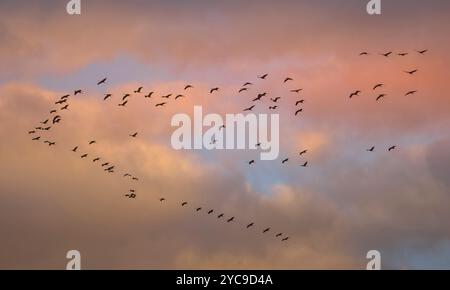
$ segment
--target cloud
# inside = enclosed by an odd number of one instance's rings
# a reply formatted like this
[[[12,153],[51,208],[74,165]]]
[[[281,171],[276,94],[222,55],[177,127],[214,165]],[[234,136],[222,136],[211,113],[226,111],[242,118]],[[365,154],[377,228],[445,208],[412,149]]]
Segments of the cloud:
[[[1,145],[1,207],[3,235],[2,268],[63,268],[65,251],[75,247],[81,251],[87,268],[364,268],[365,252],[374,247],[390,254],[385,259],[387,267],[397,267],[400,263],[391,259],[405,241],[411,245],[410,251],[425,253],[425,259],[433,259],[435,253],[427,254],[426,248],[448,238],[444,224],[439,222],[448,215],[448,196],[436,182],[446,181],[445,176],[425,173],[428,163],[432,166],[431,172],[447,172],[431,153],[443,157],[446,143],[437,143],[430,146],[423,158],[400,153],[397,161],[381,153],[380,160],[374,163],[369,171],[362,163],[349,162],[347,171],[324,171],[321,179],[328,181],[322,186],[301,185],[297,182],[274,185],[268,195],[262,195],[248,185],[244,174],[236,165],[229,168],[206,162],[198,155],[185,152],[175,152],[162,143],[152,141],[152,137],[162,133],[150,130],[148,138],[124,141],[116,136],[114,122],[101,122],[109,108],[102,103],[89,98],[72,100],[70,116],[63,116],[64,123],[54,133],[58,146],[51,149],[40,143],[33,143],[24,132],[47,113],[44,104],[53,104],[49,99],[60,94],[30,85],[14,84],[2,88],[2,116],[7,116],[2,123],[2,138],[10,140]],[[138,185],[104,174],[102,170],[72,154],[69,150],[76,144],[93,156],[100,155],[125,171],[130,171],[142,179]],[[236,216],[236,223],[227,224],[203,213],[196,214],[192,209],[197,206],[212,208],[229,216]],[[268,226],[291,237],[291,242],[283,244],[259,231]],[[129,188],[136,188],[140,194],[137,202],[124,200],[123,195]],[[103,131],[99,144],[90,149],[86,143],[92,133]],[[24,108],[29,108],[21,115],[20,122],[12,117]],[[245,231],[245,224],[255,221],[255,229]],[[320,134],[311,134],[311,140],[323,140]],[[167,197],[167,203],[161,205],[158,200],[161,195]],[[409,265],[407,256],[401,256],[401,265]],[[188,199],[190,207],[182,208],[179,203]],[[71,136],[67,138],[67,128],[71,128]],[[410,170],[404,170],[405,163]]]
[[[450,167],[449,169],[450,163],[450,139],[443,139],[438,141],[437,141],[430,145],[427,151],[427,159],[431,174],[444,185],[448,187],[450,186]]]
[[[441,14],[444,8],[431,10],[423,4],[414,10],[408,10],[410,14],[402,18],[402,25],[398,25],[395,14],[385,14],[383,22],[374,22],[362,12],[364,8],[360,1],[336,4],[328,1],[307,2],[289,1],[275,8],[270,1],[259,1],[216,3],[195,1],[188,5],[178,1],[148,3],[144,1],[129,1],[125,4],[100,1],[86,4],[80,18],[67,15],[64,8],[49,1],[37,4],[18,1],[13,3],[5,2],[1,8],[0,39],[3,43],[0,63],[10,69],[2,73],[14,77],[49,73],[67,73],[84,67],[93,62],[107,62],[123,54],[129,54],[152,66],[160,64],[178,71],[194,68],[208,69],[211,65],[230,68],[247,73],[251,72],[259,65],[275,64],[280,59],[300,59],[305,62],[333,55],[347,56],[367,47],[382,51],[390,47],[404,48],[400,46],[407,41],[409,47],[432,43],[442,51],[448,50],[448,42],[434,36],[444,32],[448,25]],[[416,35],[404,34],[405,26],[418,24],[415,17],[420,10],[424,18],[434,21],[421,21],[420,40],[413,44],[410,40]],[[404,5],[392,4],[386,6],[386,10],[401,13]],[[449,6],[444,2],[434,2],[440,6]],[[358,25],[349,20],[354,18]],[[380,42],[380,36],[386,41]]]
[[[0,66],[8,68],[0,73],[0,175],[0,268],[64,268],[67,250],[80,249],[84,268],[271,268],[275,269],[326,268],[365,268],[367,250],[380,249],[384,268],[448,268],[448,243],[449,197],[449,100],[443,93],[447,87],[449,42],[443,36],[448,26],[443,9],[431,10],[418,2],[408,1],[416,9],[402,10],[400,4],[387,4],[383,22],[360,14],[361,1],[355,1],[344,8],[341,3],[289,1],[274,8],[272,1],[215,3],[200,0],[193,3],[133,1],[124,3],[88,2],[81,17],[70,17],[52,2],[2,1],[0,12]],[[281,168],[278,160],[249,168],[246,161],[252,152],[207,152],[175,151],[170,147],[171,115],[181,112],[192,114],[193,105],[203,104],[205,113],[241,112],[255,94],[268,91],[269,97],[280,96],[282,156],[292,156],[289,164]],[[74,83],[86,90],[83,96],[71,97],[69,111],[61,112],[62,124],[42,133],[42,138],[57,141],[57,146],[50,148],[41,142],[32,142],[27,132],[47,118],[55,100],[73,89],[69,80],[80,75]],[[140,71],[140,80],[113,79],[116,74],[128,74],[135,66],[125,68],[113,61],[124,56],[149,69]],[[117,107],[118,99],[142,84],[156,94],[149,100],[133,94],[126,110]],[[160,111],[153,106],[162,94],[188,94],[185,98]],[[203,212],[195,213],[193,209],[198,206],[236,217],[236,222],[228,224]],[[91,161],[94,155],[113,163],[120,174],[108,175]],[[384,59],[376,54],[388,49],[412,52],[407,58]],[[268,227],[291,236],[289,243],[281,243],[272,236],[262,234],[262,228]],[[387,99],[377,104],[373,84],[384,82]],[[304,114],[294,119],[292,107],[299,98],[305,98]],[[304,157],[311,166],[301,169],[296,158],[300,149],[310,149]],[[96,87],[92,75],[109,76],[107,87]],[[247,80],[255,84],[249,92],[237,95],[237,90]],[[82,160],[70,150],[75,146],[89,154],[89,160]],[[130,188],[139,191],[136,202],[122,197]],[[127,171],[141,180],[136,183],[118,176]],[[425,57],[414,54],[414,49],[430,47],[430,53]],[[420,74],[411,78],[402,71],[417,66]],[[364,91],[360,97],[350,100],[347,95],[356,88]],[[110,72],[99,71],[98,63],[113,63]],[[42,84],[42,79],[57,81],[59,90]],[[270,71],[268,81],[260,82],[254,76]],[[368,48],[372,54],[369,58],[357,57],[359,52]],[[403,95],[408,89],[418,89],[418,94],[408,98]],[[285,76],[292,76],[295,82],[279,86]],[[267,100],[256,107],[256,112],[266,112]],[[208,88],[220,86],[220,94],[209,95]],[[300,95],[290,93],[291,86],[305,89]],[[114,94],[110,101],[101,101],[105,92]],[[186,82],[196,87],[188,93],[183,91]],[[437,1],[434,7],[445,8],[448,2]],[[387,146],[398,145],[398,151],[387,152]],[[245,225],[253,221],[256,227],[245,231]],[[180,207],[181,200],[189,201],[189,207]],[[128,134],[139,132],[139,138],[131,139]],[[371,146],[377,147],[373,154],[365,152]],[[163,205],[158,201],[162,195],[168,199]],[[88,146],[93,138],[99,144]]]

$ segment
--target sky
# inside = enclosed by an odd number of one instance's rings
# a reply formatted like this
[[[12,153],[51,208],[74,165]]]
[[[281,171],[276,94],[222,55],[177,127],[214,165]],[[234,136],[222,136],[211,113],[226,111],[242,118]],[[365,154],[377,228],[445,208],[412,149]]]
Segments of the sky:
[[[379,250],[383,269],[450,269],[450,99],[447,93],[450,62],[449,1],[382,1],[382,15],[369,16],[364,8],[368,1],[138,1],[82,1],[82,15],[69,16],[65,9],[66,1],[0,1],[0,269],[65,269],[67,251],[79,249],[85,269],[366,269],[368,250]],[[280,157],[274,161],[260,161],[256,150],[174,150],[171,145],[171,117],[179,112],[192,116],[194,106],[202,106],[204,113],[240,113],[262,91],[269,95],[255,107],[254,113],[269,113],[270,98],[281,97],[278,110],[280,117]],[[47,132],[37,132],[42,139],[37,143],[28,132],[50,117],[49,110],[60,108],[53,103],[65,94],[71,94],[69,110],[58,112],[63,120]],[[107,174],[92,160],[96,155],[118,167],[116,174]],[[186,94],[181,100],[170,99],[165,108],[154,108],[163,94]],[[116,106],[126,92],[132,94],[126,109]],[[236,219],[231,224],[216,218],[219,212]],[[304,99],[302,114],[294,116],[298,99]],[[123,196],[131,188],[138,192],[135,201]],[[139,177],[138,183],[122,177],[124,171]],[[255,83],[247,92],[237,93],[245,82]],[[290,239],[284,243],[273,235],[279,232]],[[57,142],[52,148],[43,143],[44,139]],[[348,95],[358,89],[362,94],[350,99]],[[72,96],[75,89],[83,89],[82,95]],[[187,92],[182,89],[189,83],[195,87]],[[219,93],[209,94],[213,87],[220,87]],[[154,90],[152,100],[142,96]],[[106,93],[112,93],[112,99],[102,101]],[[387,95],[379,101],[374,101],[381,92]],[[143,94],[132,92],[142,85]],[[389,58],[379,55],[393,50]],[[96,86],[106,76],[106,85]],[[214,217],[204,212],[214,208]],[[266,81],[256,77],[268,73]],[[404,72],[419,69],[413,76]],[[90,154],[87,159],[80,159],[82,153]],[[373,91],[378,82],[385,86]],[[139,131],[137,139],[128,135]],[[287,76],[294,81],[282,83]],[[300,94],[290,92],[302,87]],[[404,96],[413,89],[418,93]],[[244,228],[253,221],[254,228]],[[248,161],[258,159],[252,167]],[[269,226],[272,231],[261,234]],[[429,49],[424,55],[416,52]],[[71,152],[76,145],[80,152]],[[185,199],[189,206],[180,206]]]

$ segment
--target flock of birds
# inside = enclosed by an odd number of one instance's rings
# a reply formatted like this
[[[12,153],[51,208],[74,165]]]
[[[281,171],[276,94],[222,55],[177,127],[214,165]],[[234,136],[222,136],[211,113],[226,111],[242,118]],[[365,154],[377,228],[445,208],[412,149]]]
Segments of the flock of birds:
[[[38,126],[28,132],[28,134],[33,135],[32,141],[38,141],[42,140],[42,134],[38,134],[39,131],[50,131],[52,127],[60,124],[62,118],[62,112],[69,109],[70,94],[66,94],[53,103],[60,106],[59,108],[50,110],[50,117],[41,122]],[[90,154],[85,152],[81,152],[81,145],[76,145],[70,150],[75,153],[82,159],[87,159],[91,157],[92,163],[96,163],[105,173],[113,174],[117,172],[118,168],[110,161],[105,160],[99,156],[90,156]],[[215,209],[205,209],[200,206],[196,206],[193,212],[200,212],[204,210],[208,216],[214,215],[218,219],[224,219],[226,223],[236,222],[237,217],[233,216],[227,216],[224,212],[219,212]],[[181,94],[176,95],[170,94],[160,96],[164,101],[155,103],[155,107],[164,107],[172,97],[175,101],[186,96]],[[126,107],[132,94],[127,93],[120,97],[120,102],[116,105],[119,107]],[[138,194],[136,189],[131,189],[123,196],[128,199],[136,199]],[[285,242],[289,240],[289,236],[277,231],[273,236],[280,239],[280,241]],[[242,93],[249,90],[254,84],[247,81],[237,93]],[[123,178],[128,178],[135,182],[139,182],[139,178],[127,172],[122,173]],[[251,102],[262,102],[263,98],[267,96],[267,93],[260,93]],[[270,227],[262,227],[261,232],[265,235],[274,230]],[[245,229],[257,227],[254,221],[245,223]],[[108,78],[104,78],[97,82],[97,86],[101,86],[107,84]],[[144,94],[144,98],[148,99],[153,98],[156,92],[152,91],[147,94]],[[135,95],[143,94],[143,87],[139,87],[133,91]],[[108,92],[103,98],[104,102],[112,99],[113,95]],[[220,87],[214,87],[209,90],[210,95],[220,91]],[[51,147],[56,145],[55,141],[44,140],[43,142]],[[86,141],[87,146],[95,146],[98,142],[95,140]],[[78,89],[73,92],[73,96],[84,94],[84,90]],[[184,86],[183,90],[187,92],[195,87],[189,84]],[[188,201],[182,200],[180,202],[181,207],[186,207],[190,205]],[[276,104],[282,97],[270,98],[270,102]],[[244,112],[251,111],[257,106],[255,104],[243,110]],[[137,138],[139,133],[134,132],[128,136],[131,138]],[[268,73],[257,77],[261,80],[265,80],[268,76]],[[295,101],[295,106],[305,103],[303,99]],[[285,84],[294,80],[288,76],[283,82]],[[167,201],[166,197],[160,197],[158,202],[163,203]],[[290,92],[299,94],[303,89],[294,89]],[[268,107],[271,110],[275,110],[279,107],[276,105]],[[301,150],[300,155],[306,154],[308,150]],[[286,158],[282,162],[283,165],[290,159]],[[296,110],[295,115],[297,115],[303,110]],[[249,164],[256,163],[253,159]],[[308,163],[302,164],[305,168]],[[262,146],[258,142],[257,147]],[[221,128],[225,128],[224,124]]]
[[[33,135],[32,141],[39,141],[43,138],[37,131],[45,132],[50,131],[52,127],[58,125],[62,120],[62,112],[69,109],[69,100],[72,95],[68,94],[59,98],[54,104],[60,106],[59,108],[50,110],[50,117],[41,122],[38,126],[28,132],[28,134]],[[205,211],[208,216],[214,215],[219,219],[224,219],[228,224],[237,220],[236,216],[226,216],[225,213],[217,212],[216,209],[208,209],[198,206],[194,208],[195,212]],[[99,156],[92,156],[92,163],[97,163],[104,172],[112,174],[117,171],[117,167],[110,161],[104,160]],[[242,110],[245,112],[250,112],[260,103],[269,98],[266,92],[258,93],[256,97],[251,99],[252,104]],[[156,102],[155,107],[158,108],[166,106],[171,98],[177,100],[186,97],[182,94],[169,94],[160,96],[162,101]],[[293,102],[293,113],[295,117],[304,111],[299,105],[305,104],[305,99],[299,98]],[[272,97],[267,101],[271,103],[267,109],[273,111],[278,109],[281,97]],[[144,98],[149,99],[153,98],[156,94],[153,90],[147,94],[142,93],[144,88],[142,86],[133,91],[135,95],[140,95],[144,94]],[[126,107],[132,94],[127,93],[120,97],[120,103],[117,104],[118,107]],[[76,145],[70,150],[74,153],[79,153],[80,159],[88,159],[91,155],[85,152],[80,153],[80,146]],[[251,82],[245,82],[238,91],[239,94],[249,91],[254,84]],[[137,199],[137,192],[135,189],[131,189],[123,196],[128,199]],[[290,237],[281,232],[275,232],[274,236],[284,242],[289,240]],[[135,182],[139,182],[139,178],[127,172],[123,172],[123,178],[128,178]],[[291,88],[288,92],[298,95],[304,90],[300,88]],[[349,99],[358,96],[363,92],[360,90],[356,90],[350,94]],[[104,78],[97,82],[97,86],[104,86],[107,82],[109,78]],[[376,91],[384,87],[384,84],[378,83],[373,86],[372,90]],[[183,91],[188,92],[195,87],[191,84],[184,85]],[[107,102],[113,98],[113,94],[107,93],[102,99]],[[265,81],[270,75],[266,73],[257,77],[258,80]],[[44,140],[42,141],[50,147],[56,145],[56,141]],[[214,87],[209,90],[209,94],[214,94],[220,91],[220,87]],[[283,81],[283,86],[295,80],[291,77],[286,77]],[[245,229],[249,229],[256,226],[255,222],[245,223]],[[262,227],[261,232],[265,234],[273,230],[271,227]],[[181,207],[186,207],[190,205],[188,201],[182,200],[179,202]],[[73,96],[81,95],[85,92],[80,89],[73,91]],[[87,146],[94,146],[98,142],[95,140],[86,141]],[[377,95],[376,102],[387,96],[387,93]],[[129,133],[129,138],[137,138],[138,132]],[[303,149],[299,153],[299,157],[308,153],[308,149]],[[404,72],[413,75],[417,73],[418,69],[412,70]],[[406,93],[406,96],[415,94],[418,90],[411,90]],[[285,164],[290,161],[288,157],[281,160],[281,164]],[[375,146],[372,146],[365,151],[371,152],[375,152]],[[388,151],[396,150],[397,145],[389,146]],[[166,197],[160,197],[158,202],[162,203],[166,202]],[[380,54],[385,57],[390,57],[394,52]],[[308,161],[301,163],[301,167],[308,167]],[[409,55],[405,52],[401,52],[396,55],[403,56]],[[429,51],[428,50],[417,51],[422,55]],[[251,160],[247,163],[251,165],[255,164],[256,160]],[[368,52],[362,52],[359,56],[370,55]],[[260,147],[262,143],[258,143],[255,147]],[[225,128],[224,124],[221,128]]]
[[[394,53],[393,51],[389,51],[384,53],[379,53],[379,55],[387,58],[391,57],[395,54],[400,57],[404,57],[410,54],[409,52],[402,52]],[[372,87],[372,91],[376,92],[383,88],[384,88],[385,84],[381,83],[377,83]],[[361,90],[356,90],[351,92],[349,96],[350,100],[354,97],[360,96],[362,92]],[[388,96],[388,94],[383,92],[376,95],[375,101],[379,101]],[[415,69],[402,71],[405,73],[412,76],[416,74],[420,70],[416,68]],[[408,90],[405,94],[405,96],[411,96],[417,93],[417,90]],[[428,49],[415,51],[420,55],[425,55],[429,51]],[[389,152],[397,149],[397,145],[387,147]],[[366,51],[364,51],[359,54],[361,56],[367,56],[372,54]],[[366,150],[368,152],[375,152],[375,145]]]

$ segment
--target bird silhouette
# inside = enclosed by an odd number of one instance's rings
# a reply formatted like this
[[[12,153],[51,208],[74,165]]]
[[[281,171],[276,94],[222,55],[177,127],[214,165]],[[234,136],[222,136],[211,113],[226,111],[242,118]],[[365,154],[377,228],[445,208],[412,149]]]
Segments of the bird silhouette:
[[[258,95],[255,99],[251,100],[254,102],[257,101],[261,101],[261,100],[263,96],[262,95]]]
[[[50,114],[53,114],[57,112],[57,110],[54,110],[54,109],[50,111]]]
[[[175,100],[180,99],[178,98],[182,98],[185,96],[183,95],[177,95],[175,98]]]
[[[104,163],[100,166],[104,167],[109,165],[109,162],[105,162],[107,163]]]
[[[128,135],[131,137],[136,138],[138,134],[138,132],[135,132],[135,133]]]
[[[304,102],[303,98],[302,100],[297,101],[295,104],[295,106],[298,106],[299,104],[303,104]]]
[[[302,165],[300,166],[304,167],[307,167],[308,166],[308,162],[306,162]]]
[[[96,144],[96,142],[97,141],[93,140],[89,142],[89,146],[90,145]]]
[[[173,95],[171,94],[167,94],[169,95],[165,95],[160,98],[163,98],[168,99]]]
[[[242,91],[246,91],[249,89],[245,88],[241,88],[238,92],[239,93],[244,92]]]
[[[182,201],[181,206],[184,206],[188,204],[188,202],[183,202]]]
[[[167,199],[163,198],[160,198],[159,201],[161,202],[163,202]]]
[[[153,91],[151,92],[146,95],[145,94],[145,98],[151,98],[154,92]]]
[[[298,93],[304,89],[294,89],[296,90],[291,90],[291,92],[296,93]]]
[[[262,98],[263,97],[267,95],[267,93],[259,93],[255,99],[253,99],[253,102],[258,101],[260,101]]]
[[[264,228],[263,233],[269,232],[271,228],[270,227],[265,229]]]
[[[231,218],[227,220],[227,223],[234,221],[234,216],[232,217]]]
[[[32,131],[28,131],[28,134],[34,134],[37,132],[34,130],[30,130]]]
[[[246,82],[243,86],[244,87],[251,85],[254,85],[250,82]]]
[[[225,215],[223,214],[219,214],[217,218],[219,219],[223,217]]]
[[[275,98],[271,98],[271,101],[275,103],[277,103],[279,99],[280,101],[281,97],[277,97]]]
[[[284,164],[288,162],[289,160],[289,158],[285,158],[287,159],[282,160],[282,164]]]
[[[98,161],[100,161],[100,157],[97,157],[94,159],[93,160],[94,163]]]
[[[61,107],[61,110],[68,110],[69,104],[64,105],[66,106]]]
[[[275,110],[279,107],[277,106],[269,106],[269,109],[271,110]]]
[[[285,242],[283,241],[288,241],[289,237],[285,237],[287,238],[283,238],[282,241]]]
[[[52,121],[53,123],[54,124],[59,123],[61,120],[61,116],[58,115],[54,117]]]
[[[370,147],[372,148],[365,150],[369,152],[374,152],[375,148],[375,146]]]
[[[278,237],[279,237],[283,235],[283,233],[279,233],[275,236]]]
[[[191,85],[186,85],[184,88],[184,90],[188,90],[189,89],[194,87]]]
[[[424,49],[426,50],[417,51],[418,53],[422,55],[426,53],[427,51],[428,53],[428,49]]]
[[[368,55],[370,54],[367,52],[361,52],[359,55],[361,56]]]
[[[254,104],[253,106],[252,106],[248,108],[244,109],[244,113],[246,111],[252,111],[255,106]]]
[[[249,224],[245,227],[248,228],[249,228],[253,226],[255,224],[253,222]]]
[[[285,77],[284,83],[289,82],[287,81],[292,81],[293,79],[289,77],[287,77],[286,79]]]
[[[381,94],[377,96],[379,97],[376,98],[376,101],[379,101],[380,99],[385,97],[387,95],[385,94]]]
[[[255,162],[255,160],[251,160],[250,162],[249,160],[249,165],[253,165]]]
[[[163,103],[159,103],[154,106],[156,107],[162,107],[168,103],[164,102],[161,102]]]
[[[389,57],[392,53],[392,51],[388,52],[380,55],[387,57]]]
[[[135,177],[133,177],[132,180],[137,181],[139,181],[139,179]]]
[[[391,146],[388,150],[388,151],[392,151],[396,149],[398,147],[396,146]]]
[[[79,90],[75,90],[74,93],[74,95],[82,94],[82,90],[80,88]]]
[[[308,151],[309,150],[304,150],[300,152],[299,155],[303,155],[307,153]]]
[[[107,78],[105,78],[101,80],[96,84],[99,85],[106,83]]]
[[[64,100],[60,100],[55,102],[56,105],[60,105],[66,103],[67,101],[65,98]]]
[[[74,147],[72,150],[73,152],[77,152],[78,148],[78,146]]]
[[[264,74],[264,75],[258,77],[261,79],[265,80],[267,78],[268,74]]]
[[[210,210],[209,210],[207,214],[208,214],[208,215],[213,213],[215,211],[212,209]]]
[[[418,69],[416,69],[409,71],[405,71],[405,73],[407,73],[411,75],[416,74],[414,73],[418,72]]]
[[[41,137],[39,136],[37,137],[36,137],[31,140],[36,141],[40,140]]]
[[[130,98],[130,94],[126,93],[128,94],[126,94],[122,97],[122,101],[125,101],[129,96]]]
[[[358,90],[350,94],[349,98],[352,98],[354,96],[360,96],[358,95],[362,92]]]
[[[135,93],[141,93],[143,88],[144,87],[139,87],[138,89],[133,92]]]
[[[125,196],[131,199],[135,199],[136,198],[136,194],[132,193],[130,194],[126,194]]]
[[[65,95],[60,98],[62,100],[67,99],[71,96],[67,94],[68,95]]]
[[[379,83],[381,84],[376,84],[373,88],[373,90],[376,90],[378,88],[383,87],[384,84]]]
[[[82,159],[88,157],[88,154],[83,154],[81,157]]]
[[[405,94],[405,96],[413,95],[418,91],[413,90],[415,91],[410,91]]]
[[[48,147],[53,146],[57,143],[49,141],[45,141],[43,142],[49,145],[50,146]]]
[[[118,105],[118,106],[125,107],[128,102],[128,100],[124,101],[123,103],[119,104]]]
[[[398,53],[399,56],[405,56],[409,54],[405,52],[404,52],[402,53]]]
[[[196,209],[197,212],[202,210],[202,207],[199,207],[197,208]]]
[[[44,120],[46,121],[40,122],[40,123],[44,125],[48,123],[49,119]]]
[[[216,88],[212,88],[210,91],[210,95],[211,94],[215,92],[218,92],[219,90],[219,88],[218,87],[214,87]]]
[[[113,94],[106,94],[104,98],[102,99],[105,101],[113,96],[111,95]]]
[[[303,109],[300,109],[295,112],[295,116],[297,116],[301,111],[302,113]]]

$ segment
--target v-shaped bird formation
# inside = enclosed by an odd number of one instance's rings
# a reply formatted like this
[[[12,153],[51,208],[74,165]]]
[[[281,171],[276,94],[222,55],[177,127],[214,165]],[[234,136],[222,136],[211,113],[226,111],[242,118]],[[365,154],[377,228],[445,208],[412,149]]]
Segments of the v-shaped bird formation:
[[[196,87],[192,84],[187,84],[182,87],[183,94],[164,93],[160,94],[154,91],[146,91],[145,86],[140,86],[131,92],[116,96],[108,92],[101,98],[105,102],[111,102],[118,98],[116,108],[120,110],[126,108],[132,98],[141,96],[145,99],[156,99],[154,107],[161,110],[172,102],[179,101],[190,96],[190,92]],[[71,109],[70,104],[71,97],[85,94],[85,90],[77,89],[71,94],[63,95],[53,103],[58,107],[49,109],[49,116],[39,123],[39,125],[28,131],[34,141],[41,141],[49,147],[57,146],[57,142],[46,137],[53,127],[60,125],[63,119],[63,112]],[[283,104],[284,96],[269,96],[268,92],[262,92],[257,89],[258,82],[268,81],[272,76],[268,73],[258,75],[253,81],[244,82],[237,90],[237,94],[251,94],[248,105],[241,110],[245,112],[251,112],[257,107],[267,107],[270,112],[278,111]],[[136,186],[141,180],[126,170],[118,168],[111,160],[107,160],[101,156],[93,155],[89,149],[102,141],[92,139],[80,142],[67,149],[80,158],[89,162],[107,174],[118,174],[121,178],[131,181]],[[206,212],[206,216],[215,216],[217,220],[224,220],[226,224],[242,221],[244,230],[249,230],[258,228],[258,223],[253,221],[245,222],[245,218],[241,219],[235,216],[225,214],[217,209],[196,205],[186,200],[175,200],[182,208],[192,207],[194,213]],[[289,95],[287,105],[292,111],[292,117],[296,118],[304,112],[305,99],[299,96],[303,89],[296,87],[290,87],[290,84],[295,84],[295,77],[287,76],[279,80],[279,84],[284,88]],[[390,95],[384,89],[387,85],[381,82],[376,82],[370,89],[371,94],[375,94],[375,99],[378,103]],[[283,242],[290,240],[288,235],[278,231],[273,231],[272,227],[261,226],[261,234],[271,235]],[[301,148],[295,157],[284,156],[281,160],[280,165],[285,166],[297,158],[301,158],[308,155],[309,149]],[[408,56],[410,52],[398,52],[389,51],[376,54],[386,59],[395,56],[404,57]],[[138,199],[138,193],[134,185],[133,188],[123,194],[124,198],[133,200]],[[362,97],[363,91],[357,88],[348,95],[350,99]],[[222,88],[215,86],[204,92],[211,95],[220,94]],[[402,70],[406,74],[414,78],[419,72],[418,68]],[[98,86],[107,86],[108,78],[104,77],[94,83]],[[159,196],[157,200],[161,205],[172,201],[163,196]],[[123,137],[133,139],[137,138],[141,135],[137,131]],[[405,96],[415,95],[418,91],[414,89],[409,89],[405,91]],[[309,161],[303,160],[298,163],[299,167],[309,167]],[[390,152],[398,149],[397,145],[389,145],[386,150]],[[367,153],[376,151],[376,146],[368,146]],[[256,166],[257,162],[253,159],[247,162],[249,166]],[[418,50],[418,54],[425,55],[429,50]],[[361,52],[359,56],[369,56],[373,53]],[[261,147],[262,143],[257,143],[255,147]],[[211,143],[216,143],[214,138]]]
[[[86,160],[108,174],[118,174],[123,178],[138,183],[140,179],[124,169],[120,169],[110,160],[106,160],[104,157],[95,155],[89,149],[102,141],[91,139],[75,144],[67,149],[80,159]],[[31,139],[40,142],[43,134],[38,134],[39,131],[49,131],[54,126],[59,125],[63,118],[63,111],[69,110],[70,97],[85,94],[85,90],[78,89],[72,94],[66,94],[53,103],[60,107],[49,109],[50,116],[39,124],[44,125],[51,123],[52,126],[46,127],[38,126],[27,133],[35,136]],[[137,96],[142,95],[144,99],[158,99],[157,92],[153,91],[144,94],[144,86],[140,86],[132,92],[134,93],[126,93],[118,96],[117,108],[126,108],[130,101]],[[157,108],[163,107],[170,104],[171,100],[178,101],[188,96],[190,91],[194,89],[194,85],[188,84],[183,87],[185,94],[161,94],[159,98],[165,101],[156,101],[154,105]],[[223,212],[218,211],[218,209],[209,208],[205,211],[207,216],[216,216],[218,220],[224,220],[227,224],[239,222],[240,220],[237,216],[228,216]],[[252,98],[252,105],[243,111],[251,111],[258,105],[263,104],[268,94],[264,92],[257,94],[256,98]],[[132,200],[138,199],[138,192],[133,185],[134,188],[123,194],[124,198]],[[249,91],[254,84],[250,82],[246,82],[238,93],[243,93]],[[106,102],[114,101],[116,97],[110,93],[106,93],[102,99]],[[280,233],[273,236],[284,242],[290,238],[287,235]],[[97,86],[106,86],[109,78],[105,77],[96,82]],[[257,222],[251,222],[251,228],[242,218],[242,221],[245,225],[244,229],[257,228]],[[209,90],[209,94],[216,94],[221,91],[221,87],[214,87]],[[192,203],[180,199],[179,203],[182,208],[188,207]],[[161,205],[167,202],[171,202],[166,197],[162,196],[157,199]],[[128,136],[131,139],[138,138],[140,132],[130,132]],[[204,211],[204,206],[193,206],[195,212],[200,213]],[[56,146],[56,141],[47,140],[42,141],[49,146]],[[273,97],[269,102],[274,104],[277,103],[282,97]],[[263,81],[268,78],[269,74],[264,74],[257,79]],[[285,84],[294,80],[290,77],[286,77],[282,83]],[[292,89],[290,93],[298,94],[302,89]],[[295,106],[302,104],[305,100],[296,100]],[[269,106],[269,110],[276,110],[279,106]],[[283,160],[282,164],[286,163],[289,159],[287,158]],[[265,230],[260,233],[268,234],[268,230]],[[257,147],[262,146],[258,142]],[[214,139],[210,142],[215,143]]]

